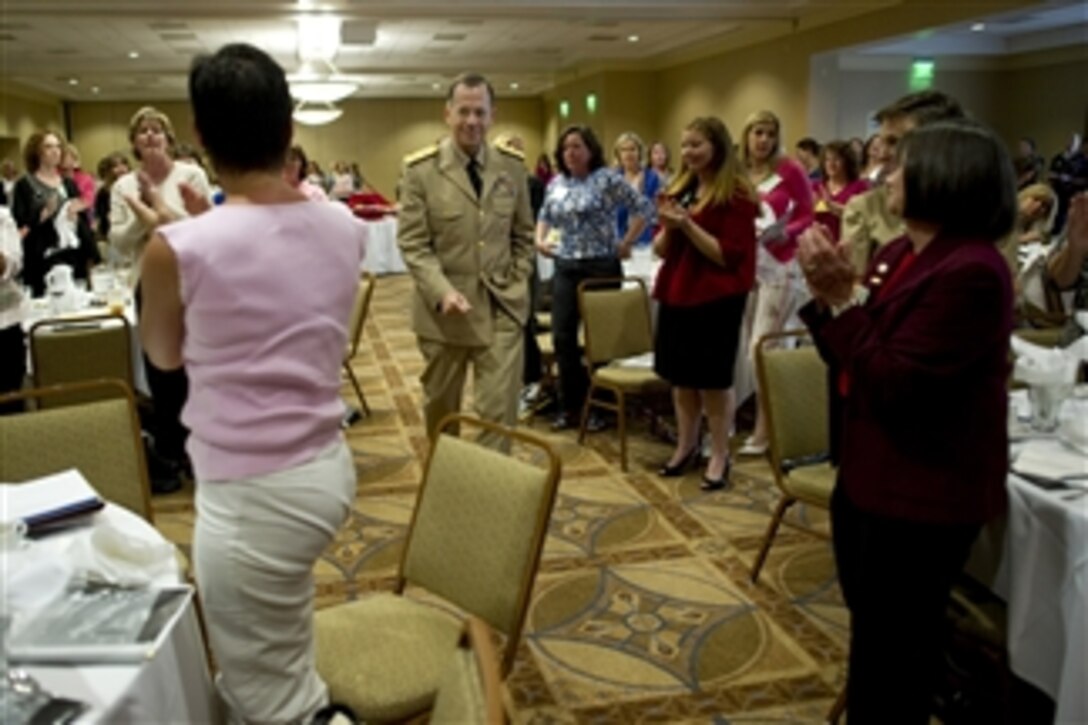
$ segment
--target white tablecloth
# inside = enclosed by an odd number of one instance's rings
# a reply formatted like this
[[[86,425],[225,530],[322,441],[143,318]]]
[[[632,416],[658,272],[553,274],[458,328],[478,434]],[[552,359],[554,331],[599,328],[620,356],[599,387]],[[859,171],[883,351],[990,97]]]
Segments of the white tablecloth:
[[[220,721],[217,698],[210,677],[194,606],[191,602],[177,621],[167,640],[151,659],[138,664],[47,666],[29,665],[22,668],[38,680],[43,688],[55,695],[73,698],[90,704],[92,709],[76,722],[83,723],[212,723]],[[27,543],[61,555],[80,537],[90,538],[93,527],[85,526]],[[151,527],[148,523],[122,507],[108,504],[96,517],[96,521],[108,518],[127,527]],[[175,567],[175,572],[155,583],[166,585],[179,583],[180,576]]]
[[[1011,474],[1008,479],[1009,509],[1001,560],[992,588],[1008,602],[1008,652],[1012,671],[1050,695],[1056,703],[1056,724],[1088,723],[1088,495],[1070,499],[1070,490],[1047,490]]]
[[[365,257],[361,269],[377,274],[404,273],[407,269],[402,258],[397,245],[397,218],[393,216],[387,216],[379,220],[362,220],[367,229],[367,243]]]

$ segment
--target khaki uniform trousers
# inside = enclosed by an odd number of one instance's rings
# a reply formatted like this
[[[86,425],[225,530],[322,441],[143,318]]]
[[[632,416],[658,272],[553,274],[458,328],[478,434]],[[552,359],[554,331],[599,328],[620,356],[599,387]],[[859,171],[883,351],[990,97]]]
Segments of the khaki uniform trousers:
[[[524,346],[523,327],[507,313],[496,306],[493,316],[493,340],[491,346],[471,346],[455,345],[436,340],[419,338],[418,343],[426,364],[421,378],[424,400],[424,414],[428,436],[434,439],[439,422],[447,415],[461,411],[463,391],[469,363],[473,366],[474,394],[474,412],[480,419],[513,427],[517,420],[517,406],[522,374]],[[509,449],[509,439],[485,432],[478,438],[483,445],[500,450]]]

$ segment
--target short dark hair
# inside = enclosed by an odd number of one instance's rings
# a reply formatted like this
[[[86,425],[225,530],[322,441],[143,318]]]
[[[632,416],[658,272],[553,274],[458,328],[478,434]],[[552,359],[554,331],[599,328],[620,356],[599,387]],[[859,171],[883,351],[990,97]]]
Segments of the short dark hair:
[[[805,137],[796,142],[796,148],[804,150],[817,157],[821,154],[821,145],[813,137]]]
[[[903,96],[893,103],[877,111],[875,118],[878,122],[904,117],[912,118],[918,127],[929,123],[964,118],[966,115],[958,101],[943,92],[932,90],[925,90]]]
[[[41,148],[47,137],[51,135],[58,139],[62,149],[64,148],[66,142],[63,136],[58,132],[50,130],[40,130],[31,134],[24,145],[23,153],[25,168],[28,173],[33,173],[39,170],[41,163]]]
[[[464,86],[470,89],[481,87],[487,88],[489,103],[494,104],[495,100],[495,94],[492,84],[482,74],[475,72],[463,72],[453,79],[447,88],[446,99],[447,102],[451,101],[458,86]]]
[[[978,123],[962,119],[924,125],[908,133],[899,147],[904,187],[903,218],[937,224],[944,234],[997,241],[1010,232],[1015,222],[1018,209],[1015,176],[1011,159],[1002,141],[990,130]]]
[[[579,136],[590,152],[589,171],[592,172],[606,165],[603,149],[598,139],[590,127],[585,125],[570,125],[561,132],[558,139],[555,152],[555,158],[558,169],[563,176],[570,177],[570,172],[563,157],[563,149],[564,143],[568,136],[575,134]]]
[[[248,44],[228,44],[211,56],[199,56],[194,60],[189,77],[189,90],[195,125],[217,171],[278,171],[282,168],[292,133],[292,101],[283,69],[266,53]]]
[[[845,174],[849,182],[857,181],[860,173],[859,168],[859,161],[854,150],[851,141],[834,140],[827,143],[821,151],[820,158],[821,168],[828,154],[835,154],[842,160]]]
[[[101,159],[97,166],[97,173],[99,178],[104,182],[111,182],[117,180],[112,178],[112,173],[113,169],[119,162],[129,166],[128,158],[121,151],[117,151],[109,154]]]

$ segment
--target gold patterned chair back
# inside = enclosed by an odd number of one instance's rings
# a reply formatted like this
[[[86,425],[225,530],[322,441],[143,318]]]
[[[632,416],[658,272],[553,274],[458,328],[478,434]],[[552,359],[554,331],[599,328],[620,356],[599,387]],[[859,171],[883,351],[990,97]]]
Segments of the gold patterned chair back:
[[[788,468],[829,453],[827,374],[827,367],[812,344],[791,348],[772,345],[786,339],[803,340],[807,338],[807,332],[787,332],[763,337],[757,346],[756,359],[762,397],[769,423],[770,450],[776,468]]]
[[[579,304],[585,332],[585,356],[590,363],[595,364],[641,355],[653,350],[653,340],[649,300],[644,282],[638,278],[619,279],[593,279],[582,282],[578,288]]]
[[[60,472],[72,468],[78,469],[103,499],[125,507],[149,521],[152,517],[149,486],[140,429],[132,391],[115,380],[53,386],[0,397],[0,401],[36,400],[41,410],[0,417],[0,480],[16,482]],[[47,405],[54,398],[66,400],[85,398],[93,402],[55,406]]]
[[[560,460],[548,444],[539,438],[457,414],[443,420],[430,454],[403,557],[398,590],[408,583],[421,587],[479,617],[508,638],[502,667],[506,672],[514,659],[560,476]],[[463,423],[504,435],[543,456],[543,467],[446,433]]]
[[[131,333],[131,328],[124,317],[111,314],[70,320],[48,319],[35,323],[29,333],[34,387],[40,388],[59,384],[104,379],[120,380],[132,389],[134,385]],[[82,388],[65,396],[49,396],[41,401],[42,408],[75,404],[97,399],[92,396],[113,393],[113,388],[92,388]]]

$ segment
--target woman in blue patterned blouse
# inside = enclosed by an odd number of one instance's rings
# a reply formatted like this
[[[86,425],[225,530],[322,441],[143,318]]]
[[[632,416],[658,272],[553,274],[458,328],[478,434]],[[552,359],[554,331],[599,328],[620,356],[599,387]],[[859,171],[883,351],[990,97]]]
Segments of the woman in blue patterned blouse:
[[[646,226],[654,222],[655,212],[652,202],[634,190],[617,171],[606,166],[602,146],[588,126],[570,126],[560,134],[555,154],[559,173],[549,184],[536,230],[536,245],[539,252],[555,259],[552,305],[552,332],[560,379],[560,412],[552,426],[556,430],[575,426],[588,388],[588,375],[582,364],[577,335],[580,320],[576,289],[583,280],[598,278],[621,278],[623,273],[621,260],[630,256],[632,245]],[[622,208],[628,209],[629,221],[625,234],[619,239],[616,229],[617,213]],[[592,415],[588,424],[589,430],[599,430],[604,423]],[[559,232],[558,242],[551,238],[552,229]]]

